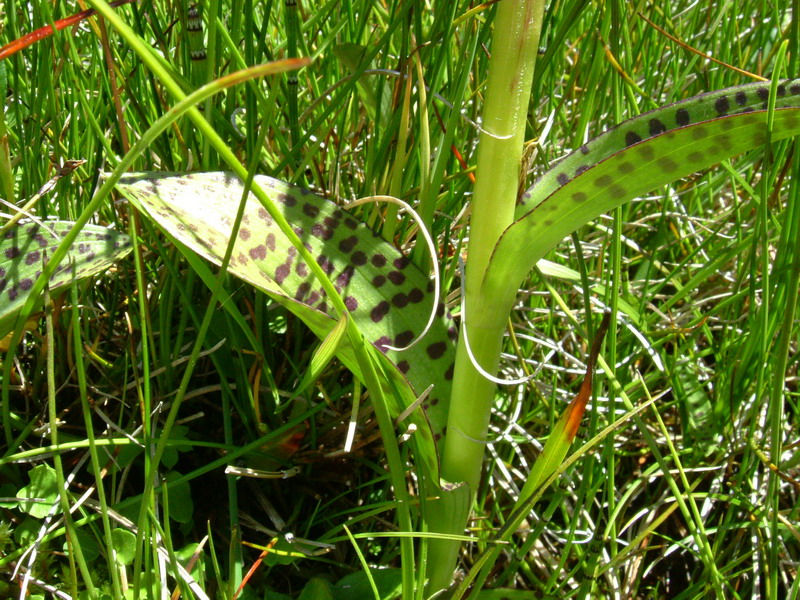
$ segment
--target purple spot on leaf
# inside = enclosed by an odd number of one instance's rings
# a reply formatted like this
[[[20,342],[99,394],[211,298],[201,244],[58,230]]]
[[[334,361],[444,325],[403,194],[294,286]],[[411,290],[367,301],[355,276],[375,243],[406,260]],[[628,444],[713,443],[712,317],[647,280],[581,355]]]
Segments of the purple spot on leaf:
[[[405,269],[410,263],[410,262],[405,256],[401,256],[394,260],[393,263],[394,267],[399,270]]]
[[[326,241],[330,239],[333,235],[332,229],[326,227],[321,224],[317,223],[312,226],[311,231],[312,235],[317,238]]]
[[[286,264],[282,264],[276,268],[275,276],[275,280],[279,285],[283,283],[290,272],[290,266]]]
[[[372,256],[371,260],[372,264],[376,267],[381,268],[386,265],[386,257],[382,254],[379,253]]]
[[[303,213],[308,216],[314,218],[319,214],[319,208],[314,205],[306,202],[303,206]]]
[[[358,237],[354,235],[340,241],[339,246],[339,250],[345,253],[351,252],[358,242]]]
[[[447,344],[444,342],[436,342],[427,347],[426,350],[427,353],[431,359],[437,359],[444,355],[447,349]]]
[[[398,334],[395,338],[393,346],[398,347],[405,347],[413,340],[414,336],[413,331],[407,330]]]
[[[404,274],[397,271],[392,271],[388,274],[388,278],[394,285],[400,285],[404,282],[406,278]]]
[[[390,310],[390,304],[386,301],[381,301],[376,307],[371,310],[370,316],[371,320],[376,323],[380,322]]]
[[[641,137],[634,131],[628,131],[625,136],[626,146],[630,146],[639,142],[641,142]]]
[[[444,375],[445,380],[449,381],[453,379],[454,373],[454,369],[455,363],[454,363],[450,365],[450,366],[446,371]]]
[[[409,301],[415,304],[420,302],[424,299],[424,295],[422,291],[418,288],[413,288],[408,295]]]
[[[298,287],[294,297],[298,301],[302,301],[310,291],[311,286],[309,282],[302,282]]]
[[[393,305],[399,308],[403,308],[408,304],[409,300],[406,294],[401,292],[392,297],[392,303]]]
[[[254,248],[250,248],[250,252],[247,252],[253,260],[264,260],[267,256],[267,248],[264,244],[260,244]]]
[[[375,346],[383,353],[387,353],[388,348],[386,347],[391,346],[391,339],[387,336],[383,336],[374,342]]]
[[[344,288],[348,285],[355,271],[354,267],[352,265],[348,265],[338,276],[336,280],[337,284]]]

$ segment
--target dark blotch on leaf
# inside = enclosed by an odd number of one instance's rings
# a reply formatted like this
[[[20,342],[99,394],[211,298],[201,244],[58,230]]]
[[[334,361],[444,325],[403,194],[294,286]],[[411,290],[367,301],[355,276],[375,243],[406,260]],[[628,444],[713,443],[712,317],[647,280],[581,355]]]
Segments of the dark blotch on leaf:
[[[290,272],[290,265],[286,264],[280,264],[276,269],[275,276],[275,280],[279,285],[283,283]]]
[[[650,119],[648,123],[650,135],[653,136],[666,132],[667,129],[663,123],[658,119],[652,118],[654,119]]]
[[[386,281],[386,277],[382,275],[376,275],[372,280],[372,284],[374,288],[379,288],[384,285]]]
[[[618,165],[617,169],[620,173],[624,174],[628,174],[634,171],[635,167],[631,162],[626,161]]]
[[[248,240],[250,238],[251,234],[249,230],[249,229],[244,228],[240,228],[238,235],[240,239],[244,240]]]
[[[390,303],[384,300],[379,303],[370,313],[370,317],[373,322],[377,323],[381,321],[390,310]]]
[[[317,223],[312,226],[311,230],[311,234],[319,239],[326,241],[330,239],[333,235],[333,231],[331,229],[324,226],[321,224]]]
[[[405,347],[413,340],[414,336],[413,331],[407,330],[398,334],[395,338],[393,346],[398,347]]]
[[[19,283],[19,288],[24,291],[26,291],[30,290],[33,285],[33,280],[29,278],[23,278]]]
[[[678,164],[675,161],[668,157],[663,157],[658,159],[657,163],[659,167],[664,171],[668,173],[674,171],[678,168]]]
[[[12,259],[16,258],[20,256],[21,252],[19,248],[15,246],[14,246],[5,250],[4,254],[7,259]]]
[[[687,126],[690,122],[690,117],[689,113],[686,109],[682,108],[676,111],[675,119],[678,126]]]
[[[304,203],[302,210],[304,214],[314,219],[319,213],[319,208],[311,203]]]
[[[406,278],[404,274],[397,271],[392,271],[388,274],[388,278],[394,285],[400,285],[404,282]]]
[[[758,96],[761,100],[766,102],[768,100],[769,96],[769,90],[765,87],[759,87],[756,91],[756,92]]]
[[[26,254],[25,261],[26,265],[30,265],[38,263],[41,259],[41,255],[39,251],[34,251]]]
[[[701,126],[696,126],[691,129],[692,133],[691,135],[694,140],[698,140],[703,139],[707,137],[707,131],[705,127]]]
[[[294,298],[298,301],[302,301],[307,295],[310,292],[311,286],[309,282],[302,282],[298,287]]]
[[[609,186],[613,183],[613,179],[608,175],[604,175],[594,180],[594,186],[604,188]]]
[[[358,244],[358,237],[354,235],[340,241],[339,246],[339,250],[344,253],[348,253],[352,251],[354,247]]]
[[[745,92],[741,91],[740,91],[736,93],[734,98],[737,105],[742,106],[746,104],[747,102],[747,96]]]
[[[344,298],[344,303],[348,310],[351,312],[355,311],[358,307],[358,302],[356,298],[352,296],[348,296]]]
[[[572,194],[572,198],[574,202],[580,203],[584,202],[587,198],[587,195],[583,192],[579,191]]]
[[[626,196],[626,190],[623,186],[619,185],[612,185],[609,189],[609,194],[612,198],[616,199],[620,199]]]
[[[373,255],[371,259],[371,263],[376,267],[381,268],[385,266],[387,262],[386,257],[382,254],[378,253],[378,254]]]
[[[443,342],[437,342],[432,344],[426,348],[426,352],[431,359],[437,359],[442,357],[446,353],[447,347],[447,343]]]
[[[252,259],[257,260],[261,260],[266,258],[266,245],[259,245],[250,249],[248,253]]]
[[[396,364],[399,371],[404,374],[407,374],[410,369],[410,364],[405,360],[402,361]]]
[[[648,161],[652,161],[655,155],[654,150],[651,145],[647,144],[643,144],[637,147],[638,153],[643,160]]]
[[[394,260],[393,263],[394,267],[399,270],[405,269],[410,263],[410,262],[405,256],[401,256]]]
[[[392,299],[392,304],[399,308],[403,308],[408,304],[409,300],[406,294],[401,292],[396,294]]]
[[[415,304],[420,302],[424,299],[424,295],[422,291],[418,288],[413,288],[408,294],[409,301]]]
[[[391,339],[387,336],[382,336],[373,343],[381,352],[385,354],[388,350],[388,346],[391,346]]]
[[[283,193],[278,196],[279,201],[288,207],[292,207],[296,205],[297,201],[295,197],[288,194]]]
[[[445,380],[449,381],[453,379],[455,363],[452,363],[445,372],[444,375]]]
[[[689,161],[692,163],[700,163],[703,159],[704,157],[703,153],[695,151],[696,152],[691,152],[688,156]]]
[[[367,262],[367,258],[365,252],[357,251],[353,253],[351,259],[352,263],[357,266],[364,266]]]
[[[727,96],[722,96],[716,100],[714,105],[717,112],[721,115],[726,114],[730,108],[730,104]]]
[[[568,175],[564,173],[559,173],[557,177],[557,180],[560,185],[566,185],[569,181],[570,179]]]
[[[626,133],[625,138],[626,146],[630,146],[639,142],[643,139],[634,131],[631,130]]]
[[[345,226],[352,230],[356,229],[358,225],[358,222],[352,219],[349,218],[344,220]]]
[[[355,271],[354,267],[352,265],[348,265],[337,277],[336,282],[339,286],[345,287],[348,285]]]

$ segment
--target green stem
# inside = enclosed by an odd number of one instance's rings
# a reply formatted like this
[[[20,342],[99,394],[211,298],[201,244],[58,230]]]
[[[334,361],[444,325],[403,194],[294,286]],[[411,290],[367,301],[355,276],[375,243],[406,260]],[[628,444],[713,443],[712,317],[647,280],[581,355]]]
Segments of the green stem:
[[[469,494],[470,502],[458,501],[444,493],[444,498],[431,507],[431,527],[442,533],[459,534],[463,532],[480,478],[491,407],[495,392],[495,384],[487,380],[474,368],[466,352],[464,327],[468,328],[470,346],[476,359],[485,371],[496,372],[508,311],[497,309],[498,300],[481,294],[481,281],[496,243],[503,231],[513,222],[530,93],[544,8],[545,0],[508,0],[498,4],[494,25],[491,65],[486,90],[482,130],[479,144],[466,280],[467,319],[462,322],[442,466],[442,477],[445,481],[465,484]],[[430,546],[430,592],[450,585],[460,543],[456,541],[435,541]]]

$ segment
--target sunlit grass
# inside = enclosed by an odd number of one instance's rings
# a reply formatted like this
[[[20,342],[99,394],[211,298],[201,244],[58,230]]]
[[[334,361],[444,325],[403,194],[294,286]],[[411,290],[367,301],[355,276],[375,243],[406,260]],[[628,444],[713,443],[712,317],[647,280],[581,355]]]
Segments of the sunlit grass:
[[[610,330],[603,355],[614,376],[601,375],[576,448],[625,414],[622,393],[635,405],[658,398],[639,415],[672,470],[663,473],[632,419],[608,433],[549,489],[502,556],[487,585],[570,597],[708,597],[714,577],[704,565],[666,478],[675,478],[685,498],[693,494],[727,597],[787,597],[797,593],[793,567],[800,555],[792,524],[797,522],[796,449],[784,451],[777,475],[770,470],[775,436],[786,445],[797,439],[797,322],[794,312],[798,265],[797,154],[792,143],[780,143],[766,159],[763,148],[638,200],[586,227],[549,257],[574,272],[569,279],[534,273],[520,296],[501,373],[509,378],[536,372],[533,384],[499,392],[491,425],[492,439],[471,533],[482,541],[465,547],[461,568],[466,570],[507,518],[544,438],[581,381],[587,350],[586,309],[615,306],[622,323]],[[363,401],[354,453],[341,455],[353,394],[362,391],[338,364],[331,365],[315,389],[293,398],[317,343],[300,322],[236,279],[225,285],[256,343],[223,311],[215,312],[160,471],[172,491],[143,499],[150,506],[146,548],[138,574],[131,560],[112,559],[107,545],[136,523],[149,459],[141,446],[167,413],[212,294],[193,269],[148,223],[131,221],[128,204],[108,202],[93,219],[139,235],[139,267],[131,257],[55,310],[52,334],[28,333],[4,384],[12,416],[13,439],[5,439],[0,467],[0,498],[16,497],[37,465],[54,465],[46,429],[48,393],[55,393],[63,475],[67,480],[84,558],[69,563],[60,515],[31,517],[12,504],[3,504],[0,531],[0,596],[18,597],[22,579],[10,577],[15,567],[39,580],[25,584],[38,594],[50,586],[112,594],[138,584],[144,595],[157,584],[159,556],[188,553],[209,534],[193,572],[200,588],[181,584],[184,597],[231,598],[260,552],[242,541],[304,556],[268,555],[244,588],[256,598],[269,588],[293,597],[313,575],[336,581],[366,563],[406,568],[395,536],[394,498],[368,399]],[[452,23],[470,7],[441,1],[430,10],[356,2],[299,3],[297,54],[315,59],[298,77],[294,120],[295,85],[284,75],[233,88],[206,103],[204,114],[242,162],[258,161],[261,172],[308,186],[337,201],[386,192],[423,203],[439,238],[447,291],[457,291],[455,257],[468,228],[456,218],[468,203],[488,57],[490,9],[479,11],[453,29]],[[5,156],[18,205],[35,193],[67,159],[86,162],[34,207],[38,215],[74,219],[90,201],[102,171],[109,171],[173,100],[116,34],[84,23],[1,62],[9,150]],[[636,15],[630,3],[563,0],[548,6],[527,134],[530,163],[519,184],[522,190],[562,155],[624,118],[697,93],[747,81],[744,76],[681,48]],[[197,82],[289,54],[284,4],[215,1],[202,4],[210,54],[206,72],[191,62],[178,4],[134,5],[117,11],[158,52],[187,91]],[[674,3],[638,6],[656,25],[707,55],[757,74],[770,77],[778,43],[795,35],[786,71],[797,75],[796,25],[788,2]],[[219,169],[220,158],[190,124],[184,121],[157,139],[134,167],[139,170]],[[30,7],[5,5],[3,43],[80,8],[36,2]],[[369,70],[358,80],[332,49],[342,43],[361,43],[370,55]],[[287,479],[237,480],[222,473],[231,460],[280,474],[296,465],[300,473]],[[399,103],[407,75],[415,89],[407,121],[396,104],[370,107],[360,83]],[[54,387],[47,384],[46,348],[55,348]],[[403,242],[409,224],[401,222],[395,239]],[[416,105],[424,82],[427,112]],[[249,459],[259,446],[273,456]],[[359,545],[357,553],[343,528],[345,523]],[[450,144],[467,160],[462,168]]]

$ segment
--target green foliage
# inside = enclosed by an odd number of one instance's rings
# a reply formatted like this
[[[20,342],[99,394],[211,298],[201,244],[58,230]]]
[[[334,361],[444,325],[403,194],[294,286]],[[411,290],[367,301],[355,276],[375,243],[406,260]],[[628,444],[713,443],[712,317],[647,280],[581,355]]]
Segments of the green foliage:
[[[98,182],[102,171],[216,172],[233,169],[207,129],[167,111],[197,84],[290,54],[314,58],[304,70],[251,82],[246,75],[195,100],[229,152],[253,171],[299,185],[340,206],[350,199],[386,193],[417,203],[439,246],[444,300],[459,322],[457,257],[471,259],[473,182],[490,63],[498,55],[490,37],[498,3],[416,2],[262,2],[201,1],[207,60],[191,62],[201,38],[174,6],[158,2],[122,6],[103,24],[66,29],[0,62],[0,82],[7,93],[0,120],[0,196],[11,202],[37,197],[27,210],[40,219],[80,223],[69,232],[79,235],[89,221],[131,234],[136,251],[76,287],[68,277],[53,305],[53,332],[37,320],[3,359],[3,447],[0,456],[0,598],[21,596],[12,569],[29,561],[33,576],[55,587],[78,586],[77,598],[159,597],[161,585],[187,599],[204,595],[179,581],[176,564],[208,536],[192,575],[210,597],[231,598],[261,550],[269,540],[295,535],[290,562],[269,554],[245,586],[241,598],[293,598],[358,571],[360,596],[332,583],[334,598],[374,597],[342,522],[354,532],[376,583],[389,570],[387,594],[423,597],[421,578],[434,567],[420,532],[435,493],[414,440],[393,446],[392,424],[383,427],[383,441],[396,458],[387,461],[372,404],[349,372],[369,376],[348,321],[341,345],[352,348],[349,364],[315,352],[340,314],[331,311],[312,334],[290,309],[177,245]],[[461,567],[467,575],[499,535],[508,540],[483,585],[513,597],[714,596],[782,598],[798,594],[793,571],[800,549],[784,524],[797,522],[791,442],[797,430],[796,365],[800,158],[793,140],[771,141],[730,161],[684,169],[694,148],[685,142],[676,160],[687,177],[669,185],[645,168],[647,190],[634,191],[642,176],[624,186],[641,197],[620,207],[600,193],[592,210],[611,209],[561,243],[560,236],[590,217],[589,205],[561,219],[562,232],[543,239],[547,206],[570,204],[573,191],[591,191],[617,160],[663,143],[639,132],[643,145],[609,144],[594,173],[576,177],[581,146],[631,116],[752,79],[693,53],[677,39],[716,59],[774,80],[799,74],[796,8],[785,1],[719,3],[552,0],[545,15],[524,129],[524,164],[492,168],[518,196],[513,264],[493,277],[492,286],[514,288],[510,320],[502,314],[500,377],[535,375],[534,383],[492,391],[486,439],[467,432],[487,453],[480,477]],[[576,442],[577,455],[516,527],[510,525],[521,485],[581,378],[598,311],[609,307],[615,316],[598,364],[594,393]],[[76,528],[103,545],[86,578],[64,552],[65,530],[57,510],[48,531],[22,508],[36,504],[15,498],[59,452]],[[416,225],[381,204],[353,209],[353,216],[405,252],[414,241]],[[75,5],[35,0],[24,10],[4,9],[3,42],[67,15]],[[223,475],[224,467],[277,442],[289,478],[258,480]],[[376,362],[395,414],[415,400],[397,389],[397,355]],[[180,473],[193,492],[189,521],[175,522],[176,501],[159,483]],[[36,194],[68,160],[87,160],[42,196]],[[349,419],[357,425],[353,453],[340,453]],[[410,253],[416,268],[428,273],[427,251]],[[539,244],[555,248],[529,274]],[[120,543],[126,551],[121,565],[105,550]],[[533,180],[539,192],[536,208],[524,194]],[[54,348],[56,361],[48,373],[46,349]],[[48,595],[32,582],[26,597]],[[558,167],[571,179],[561,188]],[[71,241],[66,266],[79,247]],[[636,415],[627,411],[657,399]],[[57,427],[58,447],[47,440]],[[408,418],[394,433],[407,434]]]
[[[30,483],[18,490],[17,495],[20,500],[19,509],[36,519],[41,519],[54,512],[53,508],[58,500],[58,492],[55,469],[46,464],[35,466],[28,474]]]
[[[116,561],[122,565],[129,565],[133,562],[135,554],[135,535],[128,530],[120,528],[116,528],[111,532]]]
[[[63,238],[73,227],[74,223],[63,221],[44,221],[40,223],[27,223],[13,226],[5,232],[0,240],[0,287],[2,291],[0,297],[0,336],[4,336],[12,330],[17,315],[27,301],[32,287],[48,260]],[[97,225],[84,225],[74,239],[69,251],[59,267],[51,277],[48,286],[52,292],[69,285],[72,280],[80,280],[101,274],[115,262],[130,253],[131,243],[128,236]],[[41,307],[41,299],[36,304]]]

